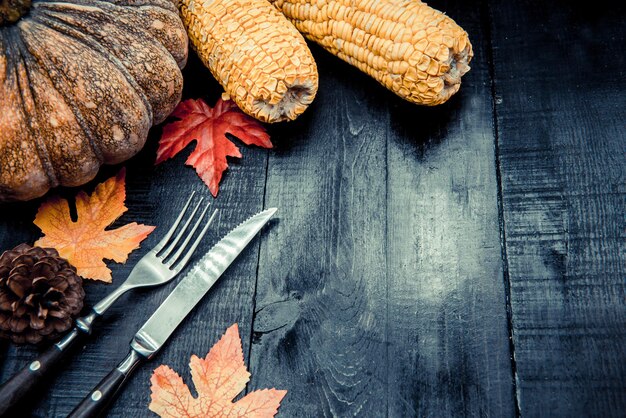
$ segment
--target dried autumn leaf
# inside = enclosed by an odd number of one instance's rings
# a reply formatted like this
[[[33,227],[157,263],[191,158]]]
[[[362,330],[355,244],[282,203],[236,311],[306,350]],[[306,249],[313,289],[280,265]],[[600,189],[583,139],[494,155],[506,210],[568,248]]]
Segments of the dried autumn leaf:
[[[264,389],[251,392],[236,402],[231,402],[244,388],[250,377],[250,373],[246,369],[237,324],[233,324],[224,335],[211,349],[204,360],[192,355],[190,365],[192,377],[198,397],[194,398],[180,376],[167,366],[161,365],[155,370],[151,379],[151,401],[149,409],[164,418],[177,418],[181,417],[198,418],[216,417],[225,418],[235,417],[262,418],[272,417],[276,414],[281,401],[288,391],[273,389]]]
[[[201,99],[191,99],[181,102],[171,115],[180,119],[164,126],[157,154],[156,165],[176,155],[193,140],[197,141],[196,147],[185,163],[194,167],[201,178],[209,188],[213,196],[217,196],[219,185],[223,173],[228,167],[227,156],[241,158],[241,154],[238,148],[225,135],[229,133],[248,145],[255,145],[265,148],[272,148],[269,136],[260,122],[242,112],[232,100],[224,100],[220,98],[212,109]]]
[[[126,261],[129,253],[138,248],[140,243],[153,231],[154,227],[133,223],[111,230],[104,230],[128,209],[124,204],[126,195],[125,188],[125,169],[122,169],[117,176],[113,177],[98,185],[89,197],[83,190],[76,197],[77,222],[71,220],[68,201],[59,197],[53,197],[41,204],[34,221],[44,234],[34,245],[55,248],[61,256],[75,266],[79,275],[85,278],[111,282],[111,272],[104,263],[103,258],[122,263]]]

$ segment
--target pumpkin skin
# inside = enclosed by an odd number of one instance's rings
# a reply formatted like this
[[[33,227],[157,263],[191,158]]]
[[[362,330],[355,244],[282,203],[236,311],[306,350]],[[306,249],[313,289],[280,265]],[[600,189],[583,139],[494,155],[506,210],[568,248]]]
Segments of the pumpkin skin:
[[[186,62],[188,39],[175,5],[171,0],[33,0],[30,10],[14,22],[3,21],[0,8],[0,201],[27,200],[43,195],[52,187],[81,185],[93,178],[102,164],[115,164],[130,158],[144,146],[150,126],[163,121],[180,101],[183,82],[181,71]]]

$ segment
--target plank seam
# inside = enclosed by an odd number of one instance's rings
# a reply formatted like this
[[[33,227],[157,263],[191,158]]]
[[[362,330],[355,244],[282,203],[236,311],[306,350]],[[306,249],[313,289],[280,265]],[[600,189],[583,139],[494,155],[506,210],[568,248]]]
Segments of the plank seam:
[[[483,0],[482,5],[485,18],[484,22],[484,32],[487,38],[487,62],[489,71],[492,107],[492,127],[494,140],[495,166],[496,171],[497,193],[498,226],[500,235],[501,257],[502,262],[506,312],[512,375],[513,399],[516,417],[521,417],[520,400],[520,392],[517,384],[518,380],[515,350],[513,319],[511,300],[511,284],[509,270],[509,264],[506,243],[506,234],[504,214],[503,191],[503,187],[500,156],[500,140],[499,133],[497,101],[495,74],[494,49],[492,29],[493,25],[493,17],[491,3]]]
[[[386,402],[386,417],[390,417],[389,404],[390,395],[389,374],[390,367],[388,367],[389,363],[389,305],[389,220],[389,135],[389,129],[385,129],[385,228],[384,232],[385,240],[384,242],[385,248],[384,252],[385,256],[385,317],[385,365],[387,365],[386,370],[386,392],[385,396]],[[387,126],[391,126],[389,107],[387,105]]]
[[[252,349],[253,344],[254,326],[255,319],[257,314],[256,309],[259,271],[260,267],[261,249],[264,241],[261,239],[258,246],[257,261],[253,294],[252,299],[252,316],[250,324],[250,330],[248,338],[249,343],[248,347],[247,368],[250,372]],[[265,210],[266,206],[266,196],[267,186],[269,167],[270,151],[267,149],[266,154],[265,175],[263,188],[262,209]],[[247,385],[245,391],[246,394],[250,392],[250,385]]]

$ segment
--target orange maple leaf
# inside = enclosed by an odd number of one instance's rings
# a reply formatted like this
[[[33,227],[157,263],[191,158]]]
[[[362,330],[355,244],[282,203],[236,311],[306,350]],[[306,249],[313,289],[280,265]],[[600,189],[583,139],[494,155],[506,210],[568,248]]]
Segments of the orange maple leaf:
[[[201,178],[208,187],[213,196],[217,196],[223,172],[228,168],[227,157],[234,157],[241,158],[241,154],[237,146],[227,138],[226,134],[229,133],[248,145],[255,145],[265,148],[272,148],[272,144],[266,131],[260,122],[242,112],[232,100],[222,100],[220,97],[213,109],[201,99],[182,100],[170,116],[181,119],[164,126],[157,153],[156,165],[174,156],[184,149],[188,144],[195,140],[196,146],[187,159],[186,164],[194,167]]]
[[[226,418],[242,417],[253,418],[269,418],[276,414],[281,401],[287,392],[286,390],[268,389],[253,391],[234,403],[232,401],[245,387],[251,375],[246,369],[237,324],[233,324],[224,335],[211,349],[204,360],[192,355],[190,363],[191,375],[199,398],[194,398],[180,376],[167,366],[161,365],[155,370],[151,379],[151,401],[149,409],[164,418],[177,418],[181,417],[198,418],[211,418],[215,417]]]
[[[59,197],[53,197],[41,204],[34,222],[45,235],[34,243],[39,246],[55,248],[61,256],[75,266],[79,275],[85,278],[111,282],[111,271],[104,262],[103,258],[122,263],[126,261],[129,253],[138,248],[140,243],[153,231],[155,227],[133,223],[111,230],[104,230],[128,209],[124,204],[126,195],[125,188],[125,169],[122,169],[117,175],[98,185],[89,197],[84,191],[79,192],[75,199],[77,215],[77,222],[72,221],[68,201]]]

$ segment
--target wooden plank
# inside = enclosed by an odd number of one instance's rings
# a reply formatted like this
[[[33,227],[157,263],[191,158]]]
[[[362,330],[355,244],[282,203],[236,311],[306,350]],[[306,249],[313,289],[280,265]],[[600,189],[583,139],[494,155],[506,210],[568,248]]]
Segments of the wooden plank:
[[[385,336],[386,317],[385,216],[385,145],[387,110],[378,101],[386,97],[379,89],[374,94],[362,88],[373,84],[316,48],[321,88],[314,103],[292,131],[274,133],[283,146],[270,156],[265,206],[278,206],[280,221],[264,239],[261,251],[251,360],[252,388],[274,386],[290,390],[280,410],[286,416],[351,416],[360,412],[383,417],[387,406],[378,396],[386,391],[386,359]]]
[[[481,29],[482,10],[470,4],[435,2],[470,30],[479,57],[459,94],[449,105],[429,110],[405,103],[367,77],[316,47],[312,48],[319,66],[321,90],[310,110],[288,130],[273,134],[283,146],[270,155],[265,207],[279,206],[280,222],[262,241],[251,354],[252,388],[275,387],[289,389],[280,412],[286,416],[510,416],[514,414],[513,390],[499,234],[489,71],[485,61],[488,38]]]
[[[626,106],[624,67],[626,58],[619,50],[626,40],[624,4],[578,6],[569,2],[495,1],[492,8],[495,82],[500,163],[516,364],[517,390],[522,416],[622,416],[626,407],[626,335],[625,212],[624,163]]]
[[[115,282],[111,285],[86,283],[87,302],[91,305],[121,283],[137,260],[156,243],[178,214],[191,191],[195,190],[220,210],[220,215],[197,251],[199,256],[208,251],[215,241],[244,219],[262,209],[268,151],[242,147],[243,162],[233,162],[223,181],[218,198],[214,200],[193,169],[183,166],[190,150],[157,167],[153,166],[160,129],[155,127],[145,149],[136,157],[127,163],[127,204],[129,210],[118,223],[133,221],[160,226],[130,258],[126,265],[111,265]],[[170,341],[152,362],[141,367],[131,379],[108,415],[112,417],[153,416],[147,409],[150,399],[149,380],[153,369],[162,363],[171,366],[191,385],[188,363],[192,353],[203,357],[231,323],[239,322],[245,351],[248,350],[258,254],[260,242],[256,240],[249,246],[175,333]],[[35,405],[32,412],[37,416],[66,416],[100,379],[125,356],[132,336],[177,283],[175,282],[156,289],[136,291],[125,297],[112,307],[103,323],[97,328],[93,339],[50,385],[50,393],[42,399],[33,399],[30,405]],[[2,211],[0,222],[0,247],[6,248],[23,241],[31,242],[40,234],[32,223],[38,202],[11,206],[8,212]],[[207,97],[215,100],[219,95],[219,87],[197,59],[192,56],[185,71],[186,83],[184,97]],[[5,380],[33,357],[36,349],[10,346],[2,368],[1,380]],[[100,181],[117,172],[118,168],[107,167],[96,181]]]
[[[390,417],[424,416],[513,416],[515,411],[498,219],[497,190],[492,107],[489,68],[489,36],[483,24],[487,20],[486,9],[473,2],[440,1],[431,5],[445,11],[469,33],[475,53],[471,71],[465,76],[459,94],[441,108],[425,109],[398,102],[391,110],[391,134],[388,140],[388,309],[389,384],[388,399]]]

